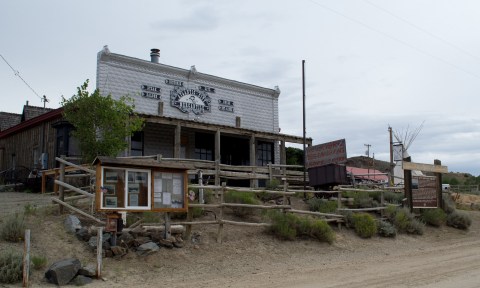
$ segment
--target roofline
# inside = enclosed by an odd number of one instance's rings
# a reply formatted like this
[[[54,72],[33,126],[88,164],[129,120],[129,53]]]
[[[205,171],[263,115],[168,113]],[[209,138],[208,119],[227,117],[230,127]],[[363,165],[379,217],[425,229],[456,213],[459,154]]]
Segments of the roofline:
[[[59,118],[61,117],[63,112],[63,108],[58,108],[56,109],[48,112],[36,117],[32,118],[29,120],[22,122],[19,124],[0,132],[0,139],[19,132],[37,125],[43,122],[53,119]]]
[[[137,58],[114,53],[105,53],[103,49],[99,54],[98,61],[109,62],[109,60],[119,60],[124,62],[137,64],[153,70],[164,69],[166,72],[183,76],[188,79],[190,70],[176,67],[160,63],[156,63],[146,60]],[[257,92],[266,94],[278,98],[281,91],[275,89],[263,87],[238,81],[199,72],[196,72],[195,75],[196,79],[207,81],[215,82],[226,85],[236,87],[241,89],[245,89],[256,90]]]

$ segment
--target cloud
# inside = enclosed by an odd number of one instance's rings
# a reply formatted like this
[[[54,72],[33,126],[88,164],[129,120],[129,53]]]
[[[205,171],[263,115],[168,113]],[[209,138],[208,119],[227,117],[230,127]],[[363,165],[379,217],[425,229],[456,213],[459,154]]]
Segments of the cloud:
[[[216,13],[212,10],[212,7],[199,7],[186,14],[184,11],[172,11],[173,18],[164,20],[157,21],[150,24],[150,27],[155,30],[160,30],[163,32],[169,32],[173,34],[177,32],[183,32],[181,33],[189,32],[208,31],[215,30],[219,25],[219,18]],[[206,10],[209,13],[205,13]]]

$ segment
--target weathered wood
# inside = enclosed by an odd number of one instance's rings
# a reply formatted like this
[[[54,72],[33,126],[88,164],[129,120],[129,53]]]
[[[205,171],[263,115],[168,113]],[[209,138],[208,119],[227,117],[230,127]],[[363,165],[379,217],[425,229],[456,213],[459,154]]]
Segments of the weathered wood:
[[[272,225],[269,223],[254,223],[242,222],[227,220],[219,220],[221,226],[223,224],[228,224],[240,226],[244,226],[259,227],[268,227]]]
[[[82,190],[64,182],[60,180],[55,180],[55,183],[61,187],[62,188],[68,188],[68,189],[91,198],[95,197],[95,194],[90,193]]]
[[[220,176],[224,178],[243,179],[269,179],[269,177],[268,175],[252,173],[244,172],[238,172],[226,171],[220,170],[219,173]]]
[[[186,225],[188,228],[188,225],[205,225],[214,224],[218,224],[220,223],[216,220],[211,220],[209,221],[194,221],[176,222],[173,224],[178,225]]]
[[[55,184],[59,185],[59,183],[57,182],[64,183],[65,177],[65,164],[66,163],[62,162],[60,164],[60,170],[59,181],[55,179]],[[60,185],[59,190],[59,200],[64,201],[64,186],[62,185]],[[63,212],[63,206],[61,205],[60,204],[59,209],[60,214],[64,213]],[[61,158],[56,157],[59,159]],[[61,160],[63,161],[62,158]]]
[[[91,198],[90,196],[84,195],[79,195],[77,196],[65,197],[64,201],[66,202],[67,201],[71,201],[87,198]]]
[[[133,229],[134,228],[138,226],[142,223],[143,223],[144,220],[142,219],[140,219],[128,227],[129,228]]]
[[[219,206],[226,207],[242,207],[247,208],[266,209],[289,209],[292,207],[289,205],[256,205],[250,204],[232,203],[224,203]]]
[[[361,212],[376,211],[380,211],[385,209],[388,207],[373,207],[371,208],[344,208],[338,209],[336,210],[342,211],[346,211]]]
[[[61,158],[57,157],[56,156],[55,160],[65,165],[76,168],[77,170],[81,170],[91,174],[95,174],[96,172],[95,170],[89,169],[81,165],[78,165],[67,161]]]
[[[300,210],[290,209],[291,210],[286,210],[287,212],[300,214],[304,214],[311,215],[328,217],[339,218],[345,218],[345,216],[337,214],[323,213],[319,212],[309,211]]]
[[[29,287],[30,264],[30,229],[26,229],[25,232],[24,246],[23,261],[23,287]]]
[[[224,227],[223,226],[223,222],[220,222],[223,220],[224,214],[224,208],[223,205],[220,209],[219,215],[218,219],[219,223],[217,235],[217,243],[221,243],[222,242],[223,232]],[[224,195],[226,191],[226,184],[224,181],[222,184],[223,188],[224,189],[220,190],[220,203],[224,204]]]
[[[105,225],[105,222],[100,220],[89,214],[70,205],[58,199],[54,198],[52,198],[52,201],[55,202],[61,206],[63,206],[70,209],[71,210],[80,214],[83,216],[95,221],[98,223]]]
[[[416,170],[425,172],[442,173],[448,173],[448,168],[447,166],[418,163],[403,161],[402,160],[404,170]]]
[[[340,186],[339,191],[343,191],[358,192],[364,192],[371,193],[383,191],[380,189],[366,189],[350,188],[345,188],[341,187]]]
[[[199,208],[220,208],[221,206],[221,204],[203,204],[189,203],[188,206],[194,208],[194,207]]]
[[[146,231],[150,231],[165,232],[165,223],[161,224],[149,225],[142,224],[141,227]],[[172,225],[174,224],[170,223],[169,226],[170,233],[175,234],[185,233],[185,227],[182,225],[177,225],[179,224]],[[148,224],[154,224],[152,223],[145,223]]]
[[[243,192],[260,193],[274,194],[283,195],[295,195],[295,192],[289,192],[291,191],[285,192],[286,191],[268,190],[260,190],[248,188],[232,187],[225,187],[226,190],[231,191]]]
[[[97,262],[96,269],[96,275],[97,279],[101,279],[102,269],[102,257],[103,229],[102,227],[98,227],[97,236],[97,253],[96,258]]]

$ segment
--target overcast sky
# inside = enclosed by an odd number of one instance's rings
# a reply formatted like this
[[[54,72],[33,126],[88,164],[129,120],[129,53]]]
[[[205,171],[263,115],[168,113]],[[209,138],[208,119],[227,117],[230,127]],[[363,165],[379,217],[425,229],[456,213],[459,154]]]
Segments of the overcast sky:
[[[480,2],[476,0],[441,1],[437,0],[320,0],[268,1],[250,0],[210,1],[90,1],[40,1],[6,0],[0,2],[0,53],[28,84],[41,96],[46,95],[50,101],[46,107],[55,108],[60,107],[61,95],[69,98],[86,79],[90,79],[91,88],[95,88],[97,53],[107,44],[111,52],[148,60],[150,48],[161,48],[161,63],[187,69],[194,65],[199,72],[271,88],[278,85],[281,91],[279,102],[281,132],[302,137],[302,60],[306,61],[306,115],[307,137],[313,138],[314,145],[339,139],[346,138],[348,157],[365,155],[366,144],[370,144],[370,156],[389,161],[389,125],[398,133],[412,132],[423,123],[423,127],[408,151],[416,163],[432,163],[437,158],[452,171],[480,175],[480,27]],[[40,100],[4,61],[0,59],[1,111],[20,113],[26,101],[35,106],[44,105]]]

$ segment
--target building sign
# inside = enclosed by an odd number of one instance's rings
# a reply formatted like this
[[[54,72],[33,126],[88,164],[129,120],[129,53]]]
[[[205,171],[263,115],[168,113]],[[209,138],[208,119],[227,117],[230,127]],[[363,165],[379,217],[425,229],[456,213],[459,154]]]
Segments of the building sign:
[[[177,87],[170,92],[170,98],[171,106],[177,108],[181,111],[185,113],[193,112],[193,113],[198,115],[207,112],[211,112],[211,99],[206,92],[194,89],[188,88]]]
[[[165,82],[167,85],[171,85],[176,86],[183,87],[184,82],[183,81],[179,81],[167,79],[166,78]]]
[[[162,88],[148,85],[141,85],[142,93],[141,93],[143,97],[159,100],[161,99],[161,89]]]
[[[413,208],[437,208],[437,182],[435,176],[412,176],[412,192]]]
[[[334,141],[313,146],[306,148],[306,167],[309,168],[318,167],[329,164],[339,164],[343,163],[347,161],[346,144],[345,138],[343,139]]]
[[[232,112],[233,114],[234,110],[234,103],[235,102],[226,100],[220,99],[218,101],[219,106],[218,107],[220,111]]]
[[[198,87],[200,91],[204,91],[210,93],[215,93],[215,88],[213,88],[205,86],[200,86]]]

